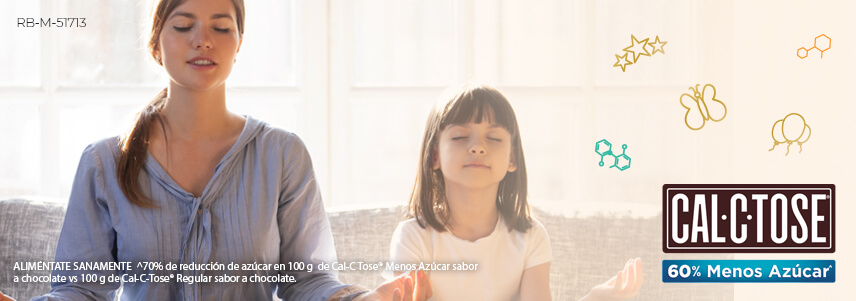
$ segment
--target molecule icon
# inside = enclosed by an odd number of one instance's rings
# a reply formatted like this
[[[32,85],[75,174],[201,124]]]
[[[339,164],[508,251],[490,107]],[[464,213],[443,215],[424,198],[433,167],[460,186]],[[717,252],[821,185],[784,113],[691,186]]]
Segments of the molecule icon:
[[[622,155],[615,155],[612,150],[612,144],[608,141],[606,139],[602,139],[596,143],[595,150],[596,153],[601,156],[598,166],[604,166],[604,157],[608,156],[612,156],[614,158],[613,165],[609,166],[610,168],[615,167],[622,171],[623,171],[629,168],[631,163],[631,158],[625,154],[627,147],[626,143],[622,145]],[[626,164],[619,166],[619,162],[622,158]]]
[[[815,38],[813,47],[807,49],[804,47],[799,48],[797,52],[798,57],[802,59],[806,58],[808,55],[810,50],[815,49],[819,50],[822,58],[823,56],[823,52],[831,48],[831,39],[827,36],[825,34],[821,34]]]

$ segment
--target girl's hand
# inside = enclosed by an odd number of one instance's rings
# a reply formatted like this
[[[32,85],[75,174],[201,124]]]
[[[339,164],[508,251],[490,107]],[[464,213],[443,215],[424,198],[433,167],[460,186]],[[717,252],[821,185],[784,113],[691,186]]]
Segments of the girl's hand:
[[[624,268],[613,277],[607,281],[592,288],[591,292],[582,300],[622,300],[632,298],[637,294],[643,281],[641,258],[629,259]]]
[[[407,274],[403,274],[381,285],[373,291],[364,294],[357,298],[356,301],[422,301],[426,300],[432,296],[432,292],[427,275],[423,270],[413,271]]]

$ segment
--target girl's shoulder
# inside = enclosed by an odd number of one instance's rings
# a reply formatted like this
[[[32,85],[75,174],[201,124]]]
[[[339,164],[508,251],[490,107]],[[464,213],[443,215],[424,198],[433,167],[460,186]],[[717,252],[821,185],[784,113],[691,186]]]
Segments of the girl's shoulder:
[[[393,234],[393,239],[399,241],[415,239],[426,239],[432,236],[438,234],[436,230],[429,226],[425,227],[420,226],[416,218],[411,218],[400,222],[397,226]]]
[[[531,226],[529,230],[527,232],[528,235],[533,236],[540,236],[547,237],[549,236],[545,226],[537,219],[534,217],[532,217],[531,221]]]
[[[420,226],[416,218],[409,218],[409,219],[399,222],[395,231],[398,232],[405,232],[409,233],[414,232],[422,232],[430,230],[434,230],[429,227],[424,228]]]
[[[545,243],[549,244],[549,235],[546,228],[539,220],[532,216],[530,226],[527,230],[523,231],[515,230],[510,230],[509,237],[523,244],[530,245],[537,245]],[[501,227],[507,227],[504,223]]]

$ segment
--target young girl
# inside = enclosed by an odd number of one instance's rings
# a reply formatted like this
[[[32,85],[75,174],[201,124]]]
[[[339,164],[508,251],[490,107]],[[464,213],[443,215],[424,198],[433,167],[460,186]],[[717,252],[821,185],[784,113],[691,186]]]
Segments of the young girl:
[[[520,134],[515,114],[509,102],[497,89],[484,86],[471,86],[463,89],[448,101],[434,108],[428,119],[421,149],[418,173],[407,213],[412,218],[399,224],[393,235],[391,246],[392,262],[407,267],[436,263],[428,276],[435,300],[551,300],[549,282],[551,253],[548,235],[543,225],[532,217],[527,200],[527,175]],[[583,300],[611,300],[633,297],[641,284],[640,261],[631,259],[622,271],[605,283],[597,286]]]

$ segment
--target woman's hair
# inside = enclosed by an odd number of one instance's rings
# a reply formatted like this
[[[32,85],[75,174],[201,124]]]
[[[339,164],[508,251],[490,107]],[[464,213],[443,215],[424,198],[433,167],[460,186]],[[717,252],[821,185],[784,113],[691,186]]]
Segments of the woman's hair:
[[[117,175],[119,186],[128,200],[135,205],[143,207],[153,207],[151,200],[143,194],[139,186],[138,178],[146,159],[151,127],[154,121],[158,121],[164,129],[163,122],[159,115],[166,101],[167,91],[165,87],[140,111],[136,115],[132,126],[125,134],[120,137],[119,146],[119,155],[117,161]],[[158,64],[162,66],[162,60],[156,56],[155,50],[160,48],[159,39],[167,17],[184,1],[180,0],[158,0],[153,12],[152,25],[148,45],[148,51]],[[238,34],[242,37],[244,30],[244,0],[232,0],[235,8]]]
[[[509,132],[511,137],[512,159],[515,163],[516,170],[506,174],[499,184],[496,201],[497,208],[508,226],[508,231],[515,230],[524,232],[532,226],[532,218],[527,200],[527,177],[525,163],[519,129],[515,114],[508,100],[495,88],[481,85],[464,87],[450,99],[435,106],[428,118],[420,152],[420,162],[417,175],[408,208],[408,217],[415,217],[419,225],[424,228],[430,226],[441,232],[445,231],[449,216],[449,210],[446,199],[444,180],[442,171],[433,169],[434,161],[437,156],[439,135],[444,129],[451,125],[485,121],[500,125]]]

